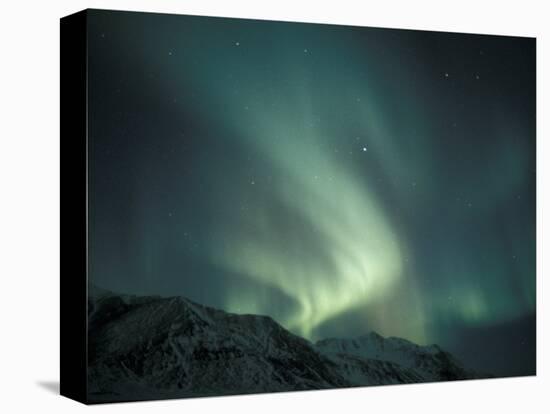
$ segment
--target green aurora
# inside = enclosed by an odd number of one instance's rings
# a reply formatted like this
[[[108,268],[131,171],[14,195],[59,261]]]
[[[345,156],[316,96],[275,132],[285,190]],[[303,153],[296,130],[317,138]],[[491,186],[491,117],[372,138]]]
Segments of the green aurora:
[[[421,344],[437,342],[462,356],[469,363],[505,376],[534,371],[535,254],[535,45],[532,39],[178,16],[114,13],[90,18],[90,42],[91,282],[118,291],[143,294],[180,295],[233,312],[270,315],[288,329],[311,340],[329,336],[357,336],[372,330],[387,336],[399,336]],[[492,355],[497,345],[502,355]]]

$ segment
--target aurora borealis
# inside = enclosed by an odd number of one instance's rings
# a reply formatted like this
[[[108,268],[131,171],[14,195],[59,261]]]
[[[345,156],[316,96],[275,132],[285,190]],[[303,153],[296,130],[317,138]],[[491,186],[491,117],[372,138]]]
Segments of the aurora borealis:
[[[268,314],[292,332],[313,340],[330,336],[354,337],[373,330],[385,336],[402,337],[421,344],[438,343],[459,355],[470,365],[502,375],[533,374],[535,369],[535,44],[534,39],[133,13],[89,14],[90,281],[110,290],[140,294],[182,295],[203,304],[238,313]]]

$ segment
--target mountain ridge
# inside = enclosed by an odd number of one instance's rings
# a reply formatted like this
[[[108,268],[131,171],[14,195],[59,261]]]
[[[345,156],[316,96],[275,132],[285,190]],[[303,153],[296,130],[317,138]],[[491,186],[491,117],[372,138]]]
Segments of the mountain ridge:
[[[356,338],[327,338],[314,343],[290,332],[269,316],[248,314],[238,315],[202,305],[181,296],[168,297],[152,296],[122,295],[92,286],[89,290],[88,310],[89,326],[89,372],[88,397],[91,402],[118,401],[303,390],[480,378],[479,374],[464,368],[458,360],[436,345],[421,346],[400,338],[385,338],[373,332]]]

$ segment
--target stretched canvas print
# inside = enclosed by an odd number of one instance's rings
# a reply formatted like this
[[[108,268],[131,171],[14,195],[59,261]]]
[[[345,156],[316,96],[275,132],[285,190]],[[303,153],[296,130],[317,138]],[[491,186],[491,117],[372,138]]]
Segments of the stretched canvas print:
[[[528,38],[95,10],[89,10],[61,19],[61,156],[62,162],[61,393],[87,403],[258,393],[536,375],[536,222],[535,39]]]

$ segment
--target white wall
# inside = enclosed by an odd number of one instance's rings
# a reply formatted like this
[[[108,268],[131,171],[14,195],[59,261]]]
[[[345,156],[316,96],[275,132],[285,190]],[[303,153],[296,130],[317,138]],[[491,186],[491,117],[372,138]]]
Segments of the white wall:
[[[95,407],[96,411],[141,412],[154,409],[163,412],[299,412],[332,413],[344,410],[363,412],[481,413],[549,412],[550,402],[547,314],[548,286],[542,279],[548,249],[544,249],[542,238],[548,231],[548,222],[544,222],[541,213],[550,206],[547,180],[550,176],[547,138],[548,124],[543,115],[548,114],[549,26],[544,18],[546,1],[524,0],[520,2],[465,0],[452,2],[419,0],[337,1],[325,4],[295,0],[255,1],[168,0],[98,1],[65,0],[45,1],[12,0],[3,2],[0,18],[0,279],[3,283],[0,295],[0,410],[7,413],[36,410],[76,412],[85,408],[48,390],[58,381],[59,225],[59,117],[58,113],[59,81],[58,18],[87,7],[172,12],[176,13],[242,17],[466,32],[538,36],[538,202],[538,278],[539,352],[538,377],[360,389],[124,404]]]

